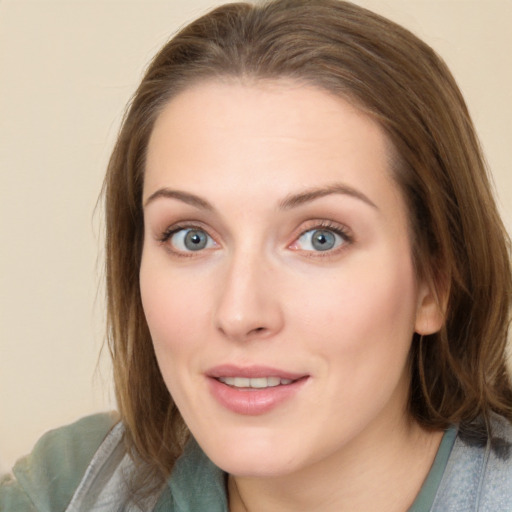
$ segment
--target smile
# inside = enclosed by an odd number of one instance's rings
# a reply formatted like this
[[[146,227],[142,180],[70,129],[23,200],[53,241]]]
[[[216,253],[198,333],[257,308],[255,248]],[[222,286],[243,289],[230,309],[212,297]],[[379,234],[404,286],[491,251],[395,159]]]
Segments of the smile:
[[[290,372],[285,370],[263,366],[257,366],[243,367],[235,365],[222,365],[209,369],[206,373],[210,393],[217,403],[223,408],[239,415],[254,416],[268,413],[274,409],[292,401],[301,391],[310,379],[310,375],[301,373]]]
[[[227,385],[235,388],[250,389],[261,389],[291,384],[294,380],[285,378],[273,377],[260,377],[256,378],[238,377],[219,377],[217,380]]]

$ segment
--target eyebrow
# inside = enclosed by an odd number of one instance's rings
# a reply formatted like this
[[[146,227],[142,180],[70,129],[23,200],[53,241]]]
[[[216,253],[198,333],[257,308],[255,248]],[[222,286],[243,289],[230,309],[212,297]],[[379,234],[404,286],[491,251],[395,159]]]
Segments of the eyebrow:
[[[338,183],[334,183],[323,187],[309,189],[297,194],[287,195],[279,204],[279,209],[284,210],[292,209],[326,196],[336,194],[348,195],[361,201],[378,210],[377,205],[364,194],[356,189],[346,185]],[[214,207],[206,200],[194,194],[167,188],[160,188],[148,197],[144,204],[144,207],[159,198],[176,199],[197,208],[213,211]]]
[[[209,202],[202,198],[196,195],[189,193],[181,191],[174,190],[166,188],[159,189],[148,197],[144,204],[144,208],[149,204],[155,200],[159,198],[165,198],[176,199],[197,208],[209,210],[214,210],[213,206]]]
[[[372,201],[364,194],[358,190],[344,184],[339,183],[335,183],[322,187],[309,189],[297,194],[289,195],[282,200],[279,205],[280,209],[291,209],[313,201],[319,198],[334,194],[348,195],[362,201],[378,211],[379,209],[376,204]]]

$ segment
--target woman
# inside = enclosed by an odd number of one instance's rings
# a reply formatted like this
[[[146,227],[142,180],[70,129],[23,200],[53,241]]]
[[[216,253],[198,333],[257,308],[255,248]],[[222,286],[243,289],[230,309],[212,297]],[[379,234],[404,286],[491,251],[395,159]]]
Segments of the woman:
[[[186,27],[156,55],[131,103],[111,159],[105,183],[109,333],[120,419],[99,415],[46,436],[3,485],[0,503],[7,510],[162,510],[196,511],[511,510],[511,389],[505,362],[510,290],[509,243],[493,200],[477,141],[464,101],[447,68],[431,49],[407,31],[364,9],[336,0],[279,0],[259,6],[228,3]]]

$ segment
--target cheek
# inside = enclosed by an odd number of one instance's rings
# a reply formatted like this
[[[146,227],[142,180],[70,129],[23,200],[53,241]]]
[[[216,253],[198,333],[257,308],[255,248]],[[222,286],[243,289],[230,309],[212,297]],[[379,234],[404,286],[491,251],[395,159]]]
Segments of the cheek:
[[[354,390],[360,385],[361,389],[371,381],[376,385],[381,380],[390,382],[396,381],[404,371],[413,334],[416,303],[416,285],[412,266],[406,257],[397,262],[390,259],[385,266],[385,273],[382,265],[358,265],[348,269],[337,279],[331,280],[322,293],[322,300],[311,300],[302,308],[303,328],[309,332],[307,338],[315,344],[315,350],[325,361],[331,379]]]
[[[203,291],[198,293],[197,283],[192,283],[178,273],[172,272],[164,265],[159,264],[155,259],[151,260],[143,257],[140,272],[140,281],[141,297],[144,311],[153,342],[158,361],[167,355],[173,359],[181,356],[183,351],[191,350],[201,331],[208,308],[205,299],[209,295]]]
[[[170,271],[169,266],[155,258],[142,258],[140,274],[140,285],[142,302],[158,365],[165,383],[175,402],[181,404],[187,404],[187,389],[193,389],[190,370],[199,366],[195,362],[200,351],[201,340],[204,336],[205,300],[206,294],[198,292],[198,288],[175,272]]]

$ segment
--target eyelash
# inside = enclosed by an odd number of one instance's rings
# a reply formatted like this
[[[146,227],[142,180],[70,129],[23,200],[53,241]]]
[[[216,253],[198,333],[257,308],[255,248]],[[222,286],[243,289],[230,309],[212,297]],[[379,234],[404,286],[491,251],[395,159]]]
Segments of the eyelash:
[[[330,250],[322,251],[302,251],[306,257],[319,258],[332,257],[345,250],[354,242],[354,237],[350,229],[343,225],[327,220],[316,221],[314,220],[308,222],[305,227],[301,227],[300,233],[294,237],[294,243],[296,243],[302,236],[308,232],[318,230],[323,230],[331,232],[339,236],[343,239],[343,243],[338,247]],[[295,250],[300,251],[300,249],[296,249]]]
[[[164,245],[177,233],[183,230],[196,230],[203,231],[209,235],[213,239],[208,233],[207,229],[199,224],[185,223],[183,224],[176,224],[169,227],[158,236],[157,240],[160,244]],[[173,249],[169,247],[166,247],[167,251],[175,256],[188,258],[196,255],[193,251],[185,252],[180,251]]]
[[[182,230],[189,229],[193,229],[202,230],[206,232],[203,227],[197,225],[191,224],[185,224],[181,225],[174,225],[169,227],[157,238],[158,242],[162,243],[166,243],[173,235]]]
[[[354,237],[350,230],[345,226],[328,220],[314,221],[313,220],[308,222],[306,227],[302,227],[300,232],[294,237],[294,241],[288,247],[295,243],[305,234],[310,231],[321,230],[329,231],[339,236],[344,240],[341,246],[331,250],[321,251],[301,251],[309,257],[315,258],[332,256],[343,250],[354,242]],[[170,226],[157,237],[157,241],[161,244],[165,244],[170,240],[172,236],[182,230],[198,230],[203,231],[213,238],[204,227],[198,224],[194,224],[185,223]],[[186,252],[182,252],[168,248],[169,252],[180,257],[190,257],[194,255],[194,251]],[[294,250],[300,251],[299,248]]]

